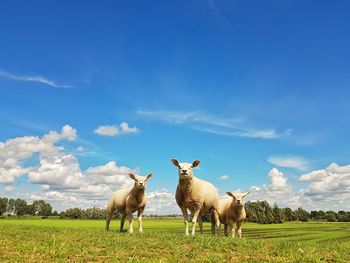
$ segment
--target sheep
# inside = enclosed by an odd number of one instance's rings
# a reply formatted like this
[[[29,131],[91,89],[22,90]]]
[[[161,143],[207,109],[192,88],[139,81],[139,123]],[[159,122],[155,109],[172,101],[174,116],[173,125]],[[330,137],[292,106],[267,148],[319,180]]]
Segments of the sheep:
[[[246,212],[244,206],[244,202],[243,198],[247,196],[251,192],[239,193],[235,194],[231,192],[225,192],[233,199],[220,199],[219,204],[219,218],[221,223],[225,225],[224,232],[226,236],[231,235],[233,239],[235,235],[235,231],[233,227],[234,223],[236,223],[236,229],[238,237],[241,238],[242,236],[242,232],[241,227],[246,216]],[[214,210],[211,216],[216,216]]]
[[[200,161],[196,160],[192,163],[180,163],[175,159],[171,159],[172,163],[179,168],[179,181],[176,192],[175,199],[183,214],[185,226],[185,236],[189,235],[188,223],[189,219],[188,214],[188,210],[190,210],[192,218],[192,236],[195,236],[195,230],[197,219],[200,227],[200,232],[203,233],[203,229],[201,217],[202,214],[210,213],[211,209],[218,211],[219,207],[219,197],[218,192],[214,185],[206,181],[200,179],[194,176],[193,175],[192,169],[199,165]],[[214,216],[211,225],[212,234],[215,235],[215,230],[219,232],[219,221],[218,212],[214,214]]]
[[[115,211],[120,212],[121,216],[120,232],[123,232],[123,229],[126,216],[129,221],[129,228],[128,232],[133,234],[133,214],[136,210],[138,213],[139,232],[143,232],[142,221],[142,216],[146,203],[146,199],[145,190],[147,186],[147,182],[150,177],[151,179],[152,173],[150,173],[146,176],[138,176],[131,173],[130,172],[129,177],[135,181],[133,187],[119,190],[115,192],[112,197],[109,201],[107,206],[106,215],[106,229],[108,232],[110,221],[112,216]]]

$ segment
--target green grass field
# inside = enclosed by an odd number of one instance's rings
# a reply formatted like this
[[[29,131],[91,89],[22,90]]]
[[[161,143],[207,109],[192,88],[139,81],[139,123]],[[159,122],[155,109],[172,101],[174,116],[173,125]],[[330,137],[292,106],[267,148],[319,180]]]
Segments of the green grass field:
[[[262,225],[247,223],[243,225],[243,239],[236,239],[211,236],[209,223],[205,224],[205,234],[194,237],[185,237],[183,224],[181,220],[167,220],[163,219],[153,220],[144,220],[144,234],[136,233],[132,235],[126,233],[118,234],[119,221],[113,220],[111,224],[112,231],[106,232],[104,228],[104,221],[72,220],[53,220],[0,219],[0,262],[160,262],[350,262],[350,223],[290,223],[267,225]],[[137,230],[137,221],[133,228]]]

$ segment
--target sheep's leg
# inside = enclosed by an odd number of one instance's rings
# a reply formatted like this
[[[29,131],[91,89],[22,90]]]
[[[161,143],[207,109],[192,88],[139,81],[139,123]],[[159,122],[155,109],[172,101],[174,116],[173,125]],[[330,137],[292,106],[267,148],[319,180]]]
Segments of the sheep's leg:
[[[143,232],[142,221],[142,216],[144,209],[144,207],[140,208],[138,210],[138,216],[139,232],[143,233],[141,232]]]
[[[233,226],[233,222],[229,222],[228,224],[228,228],[229,232],[228,230],[229,235],[233,236],[232,237],[233,239],[235,235],[235,231]]]
[[[106,216],[106,231],[110,230],[109,229],[110,222],[114,211],[112,209],[108,208],[107,207]]]
[[[126,214],[122,214],[121,217],[120,230],[121,234],[123,232],[124,224],[126,216]]]
[[[225,224],[224,227],[224,235],[227,236],[228,236],[228,224]]]
[[[242,236],[242,229],[241,228],[243,221],[238,221],[236,224],[237,231],[237,235],[240,239]]]
[[[188,213],[187,208],[181,207],[182,212],[183,214],[185,226],[185,235],[187,236],[189,235],[188,222]]]
[[[220,225],[219,214],[217,211],[218,210],[213,209],[211,212],[211,231],[213,236],[215,236],[216,232],[219,236],[220,232],[220,228],[219,230]]]
[[[201,235],[202,233],[203,235],[203,224],[201,215],[199,215],[198,220],[199,227]]]
[[[128,232],[132,234],[133,232],[133,222],[134,220],[132,212],[130,211],[127,216],[127,217],[129,221],[129,228]]]
[[[218,236],[220,233],[220,228],[219,230],[220,223],[219,214],[217,210],[214,210],[213,213],[213,219],[211,225],[212,223],[212,233],[214,236],[217,232]],[[214,225],[214,229],[213,227]]]
[[[195,229],[198,218],[200,211],[200,209],[199,209],[195,211],[193,215],[192,222],[192,236],[196,235],[195,234]]]

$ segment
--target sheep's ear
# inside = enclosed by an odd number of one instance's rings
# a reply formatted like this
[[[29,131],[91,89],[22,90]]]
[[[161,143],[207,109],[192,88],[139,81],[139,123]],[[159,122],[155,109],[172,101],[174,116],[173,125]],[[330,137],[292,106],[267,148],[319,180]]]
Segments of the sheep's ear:
[[[153,174],[151,173],[149,173],[146,177],[147,180],[152,177]]]
[[[232,197],[234,197],[234,194],[231,192],[226,192],[226,194]]]
[[[172,163],[176,166],[179,167],[179,163],[178,160],[174,159],[171,159]]]
[[[200,160],[196,160],[194,161],[193,161],[192,165],[193,167],[197,167],[200,163]]]
[[[247,192],[242,195],[243,198],[250,194],[252,192]]]
[[[130,173],[128,174],[131,179],[136,180],[136,178],[134,174],[132,173]]]

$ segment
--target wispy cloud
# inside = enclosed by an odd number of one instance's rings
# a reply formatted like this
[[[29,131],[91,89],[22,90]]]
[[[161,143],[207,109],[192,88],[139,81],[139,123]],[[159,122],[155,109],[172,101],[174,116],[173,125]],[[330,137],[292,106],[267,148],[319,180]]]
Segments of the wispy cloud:
[[[298,169],[303,171],[308,169],[309,167],[309,162],[303,158],[299,156],[293,156],[287,155],[289,156],[273,156],[268,158],[268,162],[279,167],[290,168]]]
[[[189,128],[204,132],[228,136],[234,136],[250,138],[275,139],[290,135],[291,131],[288,129],[283,132],[279,132],[272,128],[260,129],[252,127],[246,123],[247,122],[240,118],[227,118],[204,113],[202,112],[193,112],[171,111],[159,111],[139,110],[135,113],[141,117],[153,120],[157,120],[176,125],[185,125]]]
[[[0,77],[3,77],[9,79],[18,81],[33,82],[41,83],[55,88],[73,88],[72,86],[63,84],[57,84],[55,81],[51,80],[39,75],[18,75],[14,74],[4,71],[0,70]]]
[[[228,23],[228,22],[227,18],[223,15],[217,7],[214,0],[207,0],[208,5],[211,10],[212,10],[214,14],[220,22],[224,23]]]

